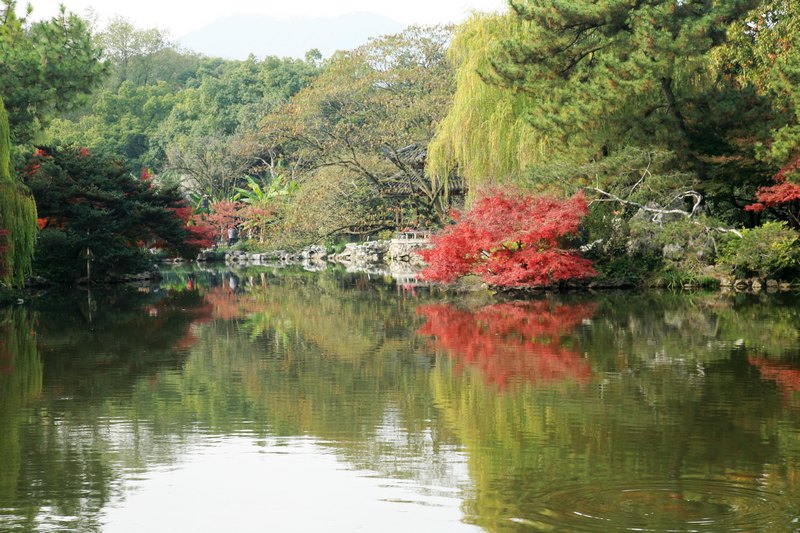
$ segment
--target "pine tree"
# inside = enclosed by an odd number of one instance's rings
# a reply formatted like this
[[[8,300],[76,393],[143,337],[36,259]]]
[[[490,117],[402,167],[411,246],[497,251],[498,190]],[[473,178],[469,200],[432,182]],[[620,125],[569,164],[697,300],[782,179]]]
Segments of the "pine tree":
[[[0,284],[19,288],[30,273],[37,228],[36,204],[28,189],[14,178],[10,166],[10,142],[8,117],[1,96],[0,99],[0,233],[3,241],[0,245]]]
[[[30,186],[39,207],[41,231],[34,265],[37,273],[53,281],[73,281],[87,274],[87,256],[90,261],[92,281],[109,280],[121,275],[140,272],[153,264],[152,255],[146,250],[150,247],[178,248],[184,244],[188,236],[186,226],[179,210],[185,206],[177,188],[158,188],[148,179],[140,179],[130,174],[120,160],[92,154],[86,149],[48,149],[38,151],[24,168],[26,183]]]
[[[492,58],[493,82],[530,95],[536,104],[527,117],[536,129],[547,132],[565,145],[593,150],[599,155],[625,144],[659,145],[680,154],[691,166],[700,180],[707,178],[708,172],[703,156],[713,129],[704,125],[730,96],[713,65],[713,51],[726,43],[728,26],[757,4],[757,0],[714,0],[698,1],[652,0],[509,0],[512,10],[523,30],[503,41]]]

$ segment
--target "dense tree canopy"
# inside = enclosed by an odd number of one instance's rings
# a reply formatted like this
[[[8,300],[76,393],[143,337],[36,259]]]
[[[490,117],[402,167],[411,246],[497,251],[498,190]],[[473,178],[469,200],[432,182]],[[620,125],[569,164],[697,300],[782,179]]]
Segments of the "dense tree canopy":
[[[71,280],[87,275],[87,263],[93,280],[101,280],[147,268],[152,262],[147,247],[179,247],[188,237],[185,225],[174,210],[184,206],[178,190],[156,188],[151,180],[132,177],[120,160],[90,154],[86,149],[64,149],[60,150],[40,150],[26,165],[25,181],[31,188],[39,209],[39,224],[42,230],[37,246],[36,257],[37,272],[53,279]]]
[[[476,17],[460,28],[450,52],[459,71],[454,103],[431,145],[430,179],[443,180],[457,168],[474,187],[511,180],[527,189],[559,189],[570,193],[587,184],[615,191],[619,195],[651,193],[644,201],[668,202],[675,188],[698,189],[713,212],[727,219],[754,222],[741,210],[752,201],[757,187],[766,184],[786,159],[772,156],[797,119],[792,111],[794,44],[797,2],[701,2],[563,1],[553,0],[542,2],[512,1],[509,14]]]
[[[411,27],[401,34],[379,38],[355,50],[339,53],[329,60],[323,73],[310,87],[301,92],[284,107],[269,115],[263,123],[263,133],[267,141],[280,146],[308,169],[310,178],[306,186],[324,188],[324,180],[315,181],[312,176],[322,168],[335,168],[342,178],[339,188],[340,199],[357,194],[373,207],[372,214],[362,212],[344,226],[369,232],[368,225],[378,229],[392,225],[396,216],[405,209],[404,203],[408,202],[408,219],[422,223],[439,218],[446,212],[447,189],[427,179],[416,162],[424,158],[424,150],[433,135],[436,124],[444,114],[449,104],[453,87],[452,72],[446,60],[446,48],[452,31],[446,27]],[[423,149],[410,157],[416,146]]]
[[[105,67],[100,61],[100,49],[93,39],[84,21],[75,15],[62,9],[61,13],[50,21],[31,22],[26,18],[19,18],[16,13],[17,0],[3,0],[0,6],[0,93],[4,96],[9,115],[12,142],[21,144],[32,140],[55,114],[73,109],[82,103],[85,98],[102,80]]]
[[[760,148],[760,155],[777,166],[784,166],[800,155],[800,64],[800,3],[794,0],[769,0],[762,2],[746,16],[735,22],[729,32],[731,42],[724,55],[725,65],[742,85],[752,88],[769,99],[774,109],[766,126],[767,136]]]
[[[205,57],[178,48],[162,29],[139,29],[120,17],[94,30],[75,16],[63,14],[50,22],[33,23],[17,17],[13,0],[4,0],[1,61],[10,67],[0,73],[0,92],[8,91],[13,141],[27,143],[38,136],[59,154],[81,145],[104,160],[121,157],[134,174],[153,172],[156,183],[175,185],[195,211],[180,210],[184,224],[226,216],[224,207],[245,199],[234,212],[244,236],[270,248],[336,241],[411,227],[434,228],[447,224],[451,206],[472,205],[494,188],[514,188],[527,201],[538,193],[555,202],[583,191],[597,196],[579,236],[587,243],[602,240],[604,251],[593,256],[596,261],[631,259],[618,233],[631,230],[628,222],[641,208],[682,212],[687,198],[695,199],[691,215],[712,214],[716,228],[729,224],[753,227],[774,218],[796,225],[800,110],[800,4],[793,0],[676,1],[672,0],[510,0],[506,13],[474,16],[460,27],[414,27],[324,59],[312,49],[304,60],[272,57],[234,61]],[[647,269],[660,262],[660,250],[647,251]],[[514,204],[522,215],[538,220],[529,207]],[[537,279],[507,275],[504,280],[514,284]],[[534,243],[523,243],[521,256],[534,253]],[[505,240],[481,248],[491,255]]]
[[[725,89],[718,81],[711,63],[713,51],[726,43],[728,26],[757,4],[756,0],[693,2],[657,1],[653,2],[613,1],[599,3],[588,0],[569,2],[554,0],[532,2],[512,0],[510,4],[514,16],[520,19],[523,31],[504,40],[492,59],[494,81],[531,94],[536,102],[536,110],[528,115],[535,126],[573,144],[598,152],[625,142],[658,142],[681,153],[693,162],[701,178],[706,173],[698,159],[700,139],[696,138],[702,125],[691,120],[707,117],[709,109],[699,109],[701,104],[712,105],[725,94],[710,94]]]

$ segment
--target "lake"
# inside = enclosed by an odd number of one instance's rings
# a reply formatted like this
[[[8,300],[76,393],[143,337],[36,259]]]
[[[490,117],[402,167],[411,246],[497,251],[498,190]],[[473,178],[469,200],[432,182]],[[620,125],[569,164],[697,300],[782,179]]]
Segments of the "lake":
[[[277,531],[453,532],[468,531],[800,531],[800,308],[796,295],[630,292],[589,295],[544,295],[520,301],[448,293],[370,275],[266,268],[227,272],[184,268],[167,271],[161,286],[48,294],[25,306],[0,309],[0,531]]]

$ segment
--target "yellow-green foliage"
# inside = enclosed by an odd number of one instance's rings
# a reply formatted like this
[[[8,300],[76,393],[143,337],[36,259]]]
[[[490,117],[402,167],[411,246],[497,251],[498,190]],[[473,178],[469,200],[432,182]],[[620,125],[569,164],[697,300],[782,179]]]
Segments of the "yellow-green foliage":
[[[498,40],[514,34],[521,23],[507,15],[475,15],[461,27],[449,50],[449,58],[457,70],[457,87],[452,107],[439,126],[435,137],[429,146],[428,161],[428,175],[435,183],[446,180],[455,169],[465,178],[472,192],[483,186],[506,182],[523,172],[528,166],[543,160],[549,153],[548,139],[530,125],[526,117],[532,106],[531,96],[495,85],[485,83],[480,74],[490,72],[489,55]]]
[[[5,272],[0,279],[0,285],[21,286],[26,276],[30,274],[37,228],[37,214],[35,202],[27,187],[15,180],[10,171],[10,143],[8,119],[2,99],[0,97],[0,230],[8,230],[8,246],[2,261]]]
[[[19,430],[26,418],[19,415],[20,409],[41,394],[42,387],[43,365],[37,349],[36,338],[33,332],[33,319],[25,309],[10,307],[0,311],[0,349],[9,359],[7,364],[13,365],[13,371],[9,373],[0,372],[0,426],[4,428],[0,433],[0,506],[4,507],[13,501],[17,490],[22,451],[22,439]]]
[[[3,101],[2,97],[0,97],[0,182],[11,181],[10,170],[10,130],[8,116]]]

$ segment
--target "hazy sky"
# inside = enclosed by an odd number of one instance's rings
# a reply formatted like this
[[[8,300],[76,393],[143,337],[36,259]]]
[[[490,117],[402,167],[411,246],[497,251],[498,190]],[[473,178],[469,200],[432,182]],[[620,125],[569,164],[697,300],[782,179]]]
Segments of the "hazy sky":
[[[507,0],[250,0],[136,0],[29,0],[33,6],[35,19],[48,18],[57,12],[59,4],[64,3],[69,10],[82,14],[91,6],[101,18],[101,23],[109,17],[117,14],[129,19],[137,26],[143,28],[156,27],[169,30],[172,37],[176,38],[202,27],[220,17],[238,14],[263,14],[279,18],[313,16],[326,16],[360,12],[380,13],[404,24],[427,24],[461,21],[471,10],[492,11],[504,9]],[[25,0],[20,0],[19,4],[25,5]]]

